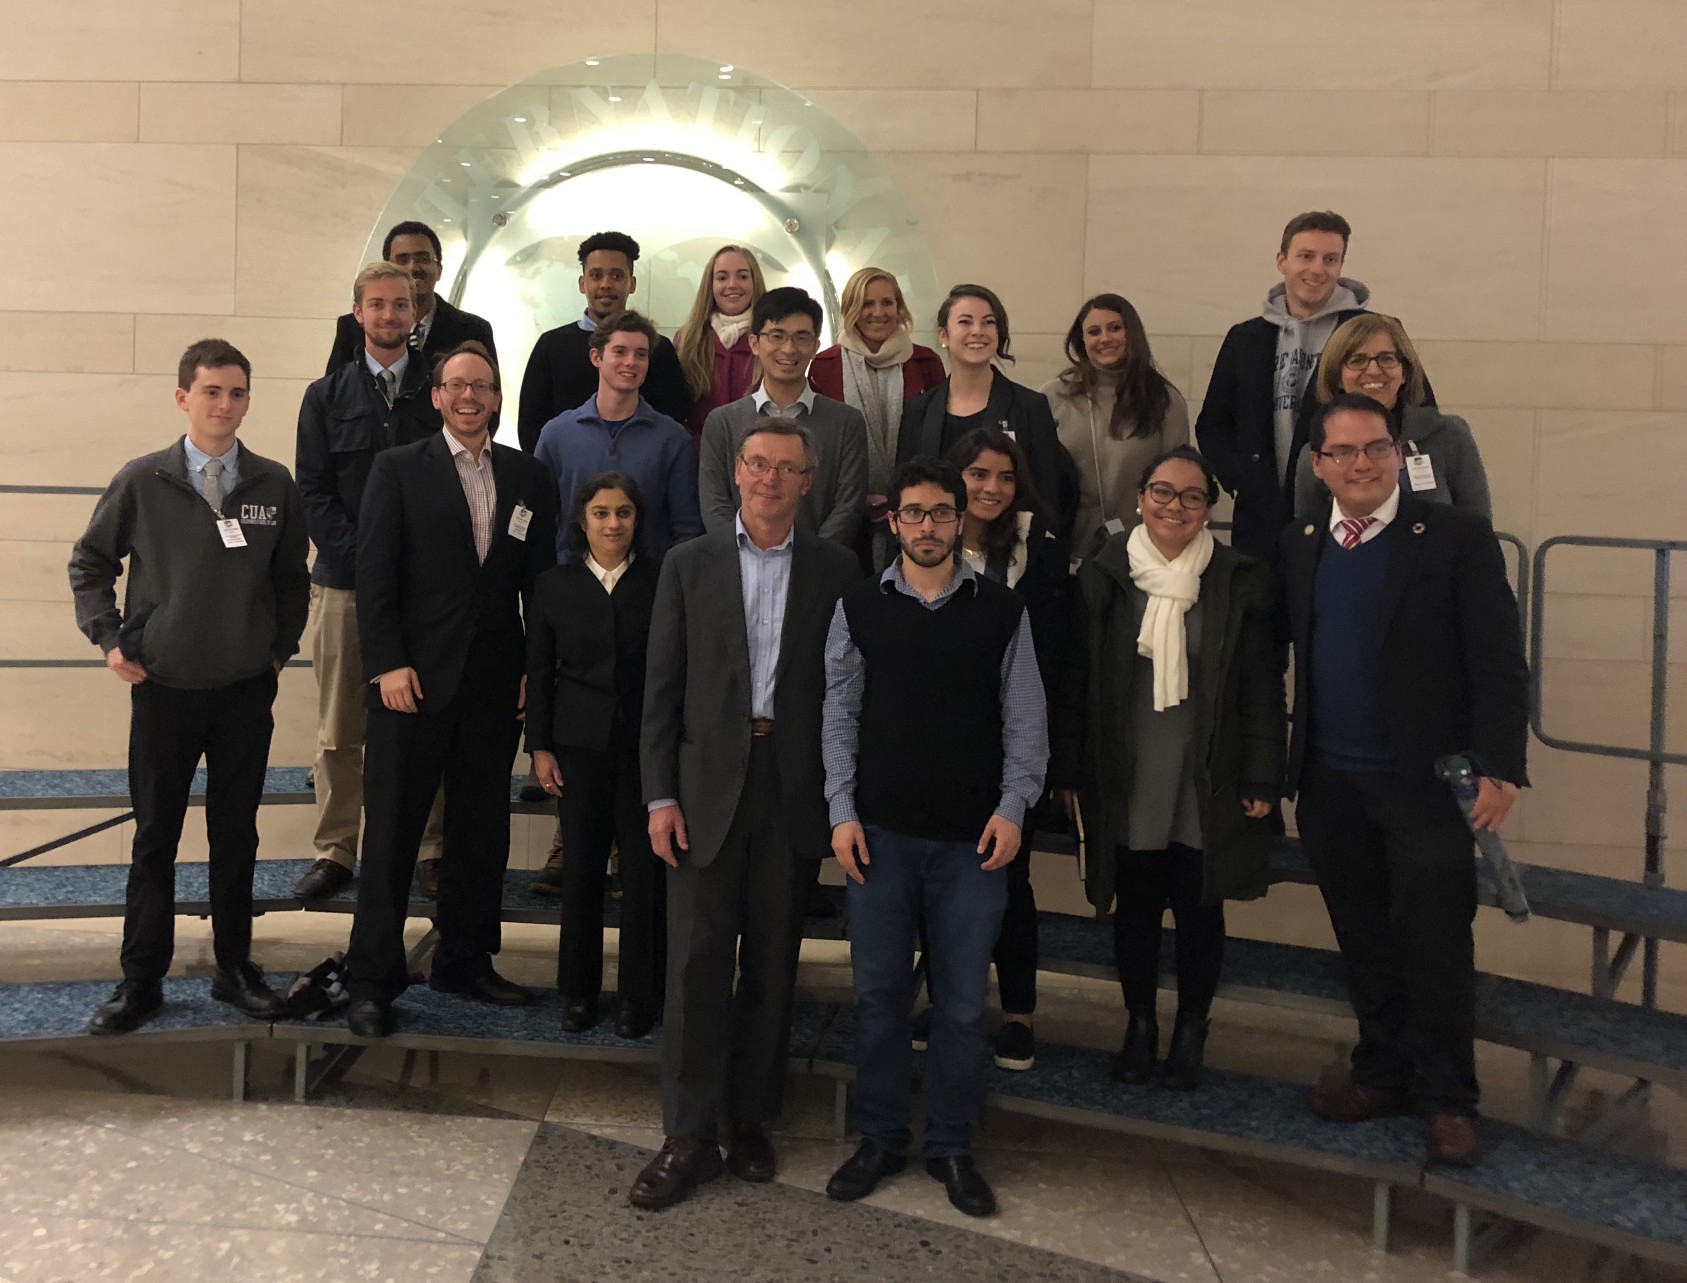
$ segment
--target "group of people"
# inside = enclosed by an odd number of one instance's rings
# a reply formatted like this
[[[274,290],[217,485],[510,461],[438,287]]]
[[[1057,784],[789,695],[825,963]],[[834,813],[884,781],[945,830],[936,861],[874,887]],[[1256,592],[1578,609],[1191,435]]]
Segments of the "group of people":
[[[1476,1162],[1472,837],[1435,760],[1463,752],[1482,776],[1472,824],[1497,829],[1525,780],[1526,679],[1520,629],[1470,428],[1440,410],[1406,331],[1342,274],[1349,226],[1325,211],[1289,222],[1263,312],[1226,335],[1192,435],[1184,397],[1156,368],[1141,317],[1116,293],[1086,300],[1066,336],[1067,369],[1040,392],[1012,381],[1008,311],[989,287],[956,285],[935,316],[947,361],[912,340],[914,322],[894,274],[867,266],[843,286],[839,342],[822,351],[823,308],[801,288],[768,288],[750,249],[722,246],[672,342],[630,307],[640,247],[623,232],[601,232],[580,244],[582,315],[537,340],[522,383],[515,448],[492,440],[503,401],[491,326],[437,296],[442,248],[425,224],[401,223],[355,280],[326,373],[302,400],[294,476],[235,440],[251,391],[247,359],[220,339],[193,344],[178,369],[185,437],[118,472],[70,560],[78,623],[132,690],[130,783],[137,818],[119,986],[89,1028],[121,1033],[155,1014],[171,955],[174,862],[194,767],[206,762],[217,998],[264,1017],[283,1007],[249,956],[252,869],[276,678],[311,620],[319,709],[317,857],[297,889],[307,899],[340,892],[363,860],[347,962],[351,1030],[372,1039],[392,1033],[409,974],[403,935],[413,879],[438,901],[431,987],[504,1006],[533,1000],[494,969],[510,834],[510,772],[523,728],[535,787],[556,798],[559,840],[539,883],[563,900],[558,982],[567,1032],[601,1023],[605,888],[613,859],[621,897],[615,1033],[641,1039],[660,1021],[665,1143],[628,1193],[635,1206],[663,1208],[726,1169],[749,1182],[772,1178],[804,910],[828,851],[844,871],[855,991],[858,1149],[827,1186],[834,1199],[859,1199],[907,1164],[912,1054],[925,1050],[923,1158],[961,1211],[988,1215],[995,1199],[969,1155],[991,1050],[984,1017],[993,962],[1002,1006],[996,1064],[1031,1069],[1038,947],[1029,855],[1038,826],[1077,829],[1092,903],[1114,911],[1116,964],[1129,1019],[1114,1077],[1184,1091],[1198,1087],[1225,941],[1223,901],[1264,895],[1281,800],[1291,798],[1346,964],[1360,1031],[1349,1082],[1313,1089],[1310,1107],[1334,1122],[1419,1111],[1432,1158]],[[1162,916],[1176,921],[1177,1016],[1164,1054],[1156,1015]],[[1222,486],[1235,498],[1229,545],[1208,528]],[[930,999],[918,1014],[917,947]]]

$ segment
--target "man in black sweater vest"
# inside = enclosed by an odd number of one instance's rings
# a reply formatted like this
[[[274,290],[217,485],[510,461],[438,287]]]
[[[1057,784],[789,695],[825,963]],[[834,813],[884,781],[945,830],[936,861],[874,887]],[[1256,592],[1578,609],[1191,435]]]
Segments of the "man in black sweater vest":
[[[969,1156],[989,1052],[983,1021],[992,954],[1006,903],[1006,869],[1020,848],[1024,814],[1041,796],[1048,753],[1046,707],[1025,607],[1013,591],[977,576],[955,555],[968,493],[958,468],[931,458],[902,464],[892,486],[891,527],[902,552],[879,579],[849,589],[834,612],[826,649],[827,692],[821,738],[834,854],[848,878],[853,978],[857,1001],[855,1121],[864,1141],[831,1179],[826,1193],[840,1202],[862,1198],[904,1165],[910,1143],[911,1011],[914,994],[913,945],[922,908],[929,935],[933,1018],[924,1078],[926,1168],[960,1212],[981,1217],[995,1211],[994,1196]]]
[[[1526,781],[1527,677],[1517,610],[1492,527],[1477,514],[1420,499],[1399,487],[1400,452],[1381,404],[1351,393],[1332,400],[1311,423],[1314,469],[1334,497],[1320,518],[1284,532],[1281,555],[1296,664],[1294,727],[1287,786],[1299,795],[1298,822],[1342,952],[1359,1029],[1350,1083],[1312,1089],[1310,1107],[1327,1120],[1349,1122],[1416,1110],[1426,1118],[1429,1157],[1462,1166],[1475,1163],[1474,962],[1475,866],[1471,834],[1450,791],[1433,773],[1438,757],[1466,754],[1482,778],[1472,823],[1497,831]]]

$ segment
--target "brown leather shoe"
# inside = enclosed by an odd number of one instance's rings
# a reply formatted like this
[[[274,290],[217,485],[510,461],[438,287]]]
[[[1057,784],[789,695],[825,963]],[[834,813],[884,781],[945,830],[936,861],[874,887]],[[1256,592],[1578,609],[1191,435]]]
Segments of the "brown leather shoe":
[[[737,1178],[748,1182],[759,1183],[771,1181],[776,1171],[776,1155],[770,1136],[765,1127],[759,1124],[747,1123],[738,1125],[734,1130],[725,1165]]]
[[[698,1186],[719,1177],[724,1169],[718,1145],[713,1142],[669,1137],[656,1156],[640,1173],[629,1190],[628,1198],[631,1205],[648,1210],[660,1210],[681,1201]]]
[[[1347,1082],[1335,1085],[1318,1084],[1308,1091],[1308,1105],[1314,1114],[1327,1121],[1342,1123],[1356,1123],[1384,1117],[1411,1113],[1410,1103],[1404,1095],[1364,1085]]]
[[[318,858],[311,865],[297,883],[294,889],[294,895],[301,900],[316,900],[330,898],[352,883],[352,870],[332,859]]]
[[[1480,1157],[1481,1148],[1472,1117],[1454,1112],[1439,1112],[1431,1117],[1426,1128],[1426,1142],[1429,1158],[1433,1161],[1464,1168],[1475,1167]]]
[[[531,883],[529,889],[532,894],[548,897],[559,897],[563,894],[562,875],[564,864],[563,852],[558,844],[550,850],[546,863]]]

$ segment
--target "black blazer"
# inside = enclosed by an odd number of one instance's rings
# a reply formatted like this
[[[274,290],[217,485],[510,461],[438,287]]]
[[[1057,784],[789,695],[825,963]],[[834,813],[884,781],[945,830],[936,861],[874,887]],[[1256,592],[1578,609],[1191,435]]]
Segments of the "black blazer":
[[[1034,485],[1054,515],[1052,526],[1059,538],[1069,541],[1076,515],[1079,489],[1077,466],[1061,442],[1050,404],[1042,392],[1018,384],[994,369],[991,392],[984,415],[984,423],[1011,433],[1025,454]],[[896,456],[899,464],[917,456],[943,456],[955,441],[944,436],[949,386],[948,380],[904,403]]]
[[[743,789],[751,746],[749,654],[735,529],[723,529],[675,546],[663,559],[650,632],[641,749],[641,773],[645,802],[676,798],[686,819],[690,846],[682,858],[698,868],[712,863],[731,825]],[[858,575],[857,558],[846,548],[800,530],[794,534],[793,562],[777,672],[774,719],[782,798],[781,817],[798,858],[819,859],[829,853],[830,825],[825,799],[820,734],[825,681],[823,648],[837,601]]]
[[[526,743],[528,751],[582,748],[603,751],[613,742],[637,744],[642,713],[649,629],[655,599],[659,562],[637,555],[609,594],[581,559],[547,569],[538,579],[531,611],[526,618],[528,653]]]
[[[496,351],[491,324],[485,319],[457,308],[436,294],[435,305],[437,313],[430,327],[422,352],[424,370],[430,383],[433,364],[439,356],[466,340],[478,340],[486,346],[496,362]],[[335,338],[324,373],[332,374],[338,367],[355,358],[363,350],[365,338],[361,327],[351,312],[337,318]]]
[[[588,359],[590,334],[573,321],[540,334],[531,352],[522,381],[518,415],[518,440],[523,451],[533,454],[545,424],[561,414],[577,408],[596,395],[599,388],[599,372]],[[694,404],[672,341],[659,335],[650,354],[648,372],[640,393],[657,412],[684,424]]]
[[[1492,525],[1478,514],[1418,498],[1402,490],[1382,606],[1384,630],[1378,666],[1377,702],[1402,773],[1428,779],[1438,756],[1469,753],[1479,773],[1526,786],[1528,675],[1518,611]],[[1290,796],[1297,792],[1306,763],[1313,674],[1309,671],[1315,574],[1319,557],[1330,542],[1328,501],[1313,520],[1282,531],[1283,589],[1295,655],[1294,712],[1287,781]]]
[[[358,521],[362,495],[375,454],[392,446],[411,444],[441,431],[442,416],[432,403],[427,361],[412,353],[393,403],[389,408],[376,379],[361,358],[360,354],[309,386],[301,402],[297,431],[295,476],[304,501],[308,532],[318,552],[311,581],[325,587],[354,588]]]
[[[542,572],[554,565],[557,494],[548,470],[516,449],[494,443],[490,445],[497,496],[490,547],[484,564],[476,559],[469,508],[443,430],[420,442],[376,455],[364,493],[359,528],[357,571],[357,622],[366,680],[405,666],[417,669],[423,693],[422,711],[442,710],[455,697],[471,648],[478,646],[477,673],[491,683],[508,686],[512,707],[527,656],[521,615]],[[533,514],[524,540],[509,533],[512,514],[518,502]],[[366,699],[379,707],[379,689],[370,684]]]
[[[1070,542],[1056,534],[1040,517],[1034,517],[1028,528],[1025,546],[1025,569],[1011,588],[1026,607],[1040,676],[1051,704],[1061,689],[1072,638]]]

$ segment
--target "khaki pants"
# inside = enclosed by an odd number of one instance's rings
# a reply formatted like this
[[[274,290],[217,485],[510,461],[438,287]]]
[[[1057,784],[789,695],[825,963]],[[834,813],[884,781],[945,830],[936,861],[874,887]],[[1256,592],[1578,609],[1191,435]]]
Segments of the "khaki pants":
[[[319,722],[314,772],[318,819],[313,841],[317,858],[328,858],[349,869],[356,866],[363,798],[363,756],[366,714],[364,681],[356,617],[355,590],[311,586],[311,621],[314,627],[312,657],[319,693]],[[439,859],[442,844],[443,792],[436,797],[418,850],[419,861]]]

